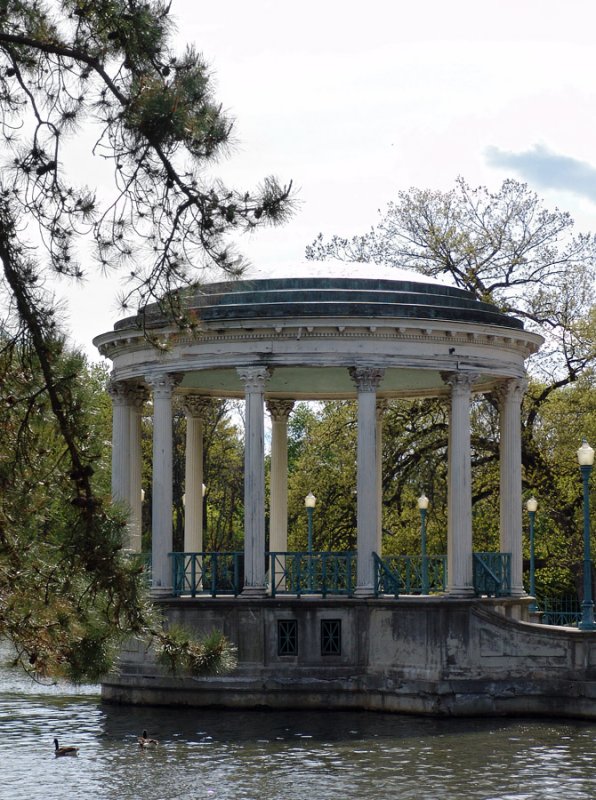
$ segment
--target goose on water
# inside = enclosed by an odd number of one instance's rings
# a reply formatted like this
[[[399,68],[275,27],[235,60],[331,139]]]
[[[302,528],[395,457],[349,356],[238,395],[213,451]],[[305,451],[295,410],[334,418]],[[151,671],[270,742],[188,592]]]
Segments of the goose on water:
[[[142,736],[138,737],[138,742],[140,747],[148,747],[157,745],[158,741],[155,739],[147,737],[147,731],[143,729]]]
[[[70,756],[76,756],[80,748],[72,746],[64,746],[60,747],[59,743],[57,738],[54,738],[55,752],[55,757]]]

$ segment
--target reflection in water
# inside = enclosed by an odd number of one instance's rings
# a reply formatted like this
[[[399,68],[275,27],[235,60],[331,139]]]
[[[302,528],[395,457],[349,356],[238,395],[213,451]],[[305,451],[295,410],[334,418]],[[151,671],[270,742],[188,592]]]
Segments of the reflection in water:
[[[99,800],[156,800],[208,798],[227,800],[345,800],[544,800],[561,796],[568,800],[592,800],[596,795],[596,756],[593,743],[596,726],[587,722],[524,720],[443,720],[368,713],[338,712],[247,712],[102,706],[94,686],[76,694],[72,687],[41,688],[5,670],[0,673],[0,797],[12,800],[93,798]],[[81,748],[77,759],[54,759],[53,737]],[[161,743],[155,749],[140,749],[136,740],[144,729]]]

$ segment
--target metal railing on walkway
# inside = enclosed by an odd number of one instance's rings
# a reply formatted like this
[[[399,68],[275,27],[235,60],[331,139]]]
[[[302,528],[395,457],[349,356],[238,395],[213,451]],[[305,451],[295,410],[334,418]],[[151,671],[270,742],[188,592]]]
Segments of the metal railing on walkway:
[[[423,557],[419,556],[399,555],[379,557],[376,552],[373,556],[375,568],[375,595],[392,595],[396,597],[401,595],[442,593],[446,591],[447,581],[447,559],[445,555]],[[473,583],[474,591],[477,596],[501,597],[511,595],[511,555],[507,553],[473,553]]]
[[[447,573],[447,559],[446,555],[430,556],[391,555],[380,557],[374,552],[373,557],[375,569],[375,596],[386,594],[396,596],[400,594],[421,594],[440,593],[446,591]]]
[[[544,597],[537,599],[537,604],[542,615],[540,622],[546,625],[571,626],[577,626],[582,617],[581,602],[576,596],[564,596],[562,597]]]
[[[172,567],[173,596],[189,595],[194,598],[197,594],[209,594],[214,597],[220,595],[232,595],[237,596],[242,590],[244,582],[244,552],[212,552],[190,553],[177,552],[169,554]]]
[[[352,596],[356,585],[356,566],[357,560],[355,552],[272,552],[268,554],[269,560],[269,585],[272,598],[280,593],[301,596],[302,594],[337,595]]]
[[[272,597],[282,594],[289,595],[353,596],[356,586],[357,552],[301,552],[271,552],[266,554],[268,591]],[[228,552],[170,553],[173,596],[222,595],[240,595],[244,586],[244,553],[240,551]],[[444,593],[447,587],[447,557],[443,555],[420,556],[400,555],[388,555],[381,557],[373,552],[374,580],[374,592],[376,596],[422,595]],[[473,553],[473,586],[477,596],[507,597],[511,592],[511,555],[506,553]]]
[[[509,596],[511,592],[511,554],[507,553],[482,552],[473,554],[473,583],[475,594],[479,596],[498,597]]]

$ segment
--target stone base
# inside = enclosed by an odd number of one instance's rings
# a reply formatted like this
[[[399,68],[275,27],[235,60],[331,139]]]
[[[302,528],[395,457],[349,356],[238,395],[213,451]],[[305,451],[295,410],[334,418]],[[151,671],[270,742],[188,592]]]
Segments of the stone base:
[[[267,586],[244,586],[240,596],[241,598],[256,599],[267,598]]]
[[[292,708],[346,708],[437,715],[539,715],[596,718],[596,633],[533,624],[527,621],[529,600],[495,599],[456,600],[452,598],[349,599],[285,598],[251,600],[226,598],[170,599],[159,603],[170,623],[182,624],[200,637],[220,628],[237,647],[239,663],[235,671],[223,677],[188,678],[172,676],[156,664],[150,650],[132,641],[121,655],[119,672],[104,680],[101,696],[109,702],[161,705]],[[278,636],[288,625],[295,626],[296,653],[280,655]]]
[[[172,596],[172,587],[151,586],[150,593],[151,599],[157,602],[164,600]]]

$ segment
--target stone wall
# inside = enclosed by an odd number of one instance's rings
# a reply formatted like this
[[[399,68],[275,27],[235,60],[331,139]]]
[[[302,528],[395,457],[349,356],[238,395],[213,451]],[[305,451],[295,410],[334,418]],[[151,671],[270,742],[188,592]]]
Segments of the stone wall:
[[[297,708],[349,708],[438,715],[535,714],[596,718],[596,633],[537,625],[527,621],[529,600],[495,599],[460,600],[405,598],[384,600],[295,598],[253,600],[215,598],[165,600],[162,605],[168,620],[200,635],[221,629],[238,649],[238,668],[225,677],[185,678],[168,675],[155,663],[150,649],[133,641],[122,653],[119,672],[107,678],[101,688],[105,701],[159,705]],[[279,654],[278,621],[296,621],[296,654]],[[342,641],[330,641],[337,652],[324,653],[322,637],[330,628],[337,633],[339,621]]]

